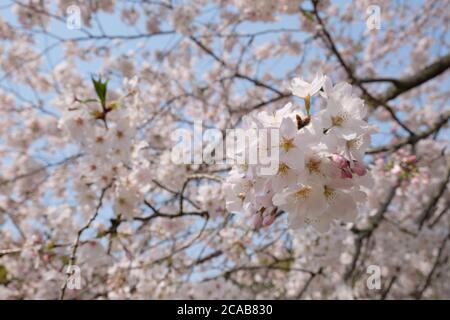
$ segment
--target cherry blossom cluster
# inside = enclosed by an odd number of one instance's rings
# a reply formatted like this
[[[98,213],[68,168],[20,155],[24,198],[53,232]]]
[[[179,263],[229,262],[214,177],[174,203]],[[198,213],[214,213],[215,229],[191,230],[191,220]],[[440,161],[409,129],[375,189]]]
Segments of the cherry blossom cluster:
[[[118,216],[131,216],[136,213],[138,206],[143,200],[143,193],[147,191],[150,183],[150,162],[139,154],[145,147],[145,143],[136,138],[137,130],[143,119],[138,104],[137,77],[124,80],[125,93],[120,94],[108,93],[107,82],[93,79],[94,88],[98,98],[81,99],[75,96],[74,102],[63,114],[58,125],[79,148],[82,156],[81,169],[79,179],[75,179],[73,187],[83,211],[87,213],[91,212],[98,200],[98,191],[112,187],[113,192],[114,210]]]
[[[228,210],[234,212],[244,212],[252,216],[253,223],[256,228],[269,226],[281,212],[287,212],[290,227],[295,229],[308,224],[321,232],[327,231],[331,223],[335,220],[350,222],[354,220],[358,212],[358,204],[365,202],[367,189],[371,183],[371,178],[364,163],[364,154],[370,143],[370,136],[375,130],[364,119],[366,112],[363,101],[352,93],[352,86],[347,83],[332,84],[329,78],[318,73],[311,83],[301,78],[294,78],[291,84],[292,94],[304,100],[305,113],[291,103],[286,104],[283,108],[272,112],[263,111],[247,117],[244,121],[246,130],[257,130],[263,128],[279,128],[279,142],[275,147],[263,141],[265,137],[258,136],[258,147],[279,151],[278,171],[273,175],[263,175],[260,171],[261,164],[247,164],[233,168],[224,187],[226,191]],[[321,110],[312,115],[311,110],[312,100],[316,97],[321,100],[318,104]]]

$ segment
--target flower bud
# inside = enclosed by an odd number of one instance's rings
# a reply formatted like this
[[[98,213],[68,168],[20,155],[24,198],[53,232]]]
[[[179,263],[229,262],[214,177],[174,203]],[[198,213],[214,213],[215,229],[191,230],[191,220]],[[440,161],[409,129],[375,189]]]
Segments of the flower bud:
[[[355,160],[353,166],[352,171],[355,173],[359,176],[364,176],[367,172],[367,170],[365,166],[359,162]]]
[[[253,227],[256,229],[260,228],[262,226],[263,222],[263,218],[262,218],[261,214],[258,213],[253,216]]]
[[[262,226],[265,227],[269,226],[273,223],[275,219],[275,215],[270,214],[270,215],[265,216],[262,222]]]
[[[351,171],[350,170],[345,168],[346,169],[342,169],[341,174],[341,178],[346,179],[346,178],[351,179],[352,179],[353,176]]]
[[[331,156],[331,160],[341,169],[348,167],[348,162],[343,156],[336,154],[332,154]]]
[[[417,161],[417,157],[415,155],[411,155],[409,156],[408,156],[404,158],[403,157],[403,162],[405,162],[407,164],[413,164]]]

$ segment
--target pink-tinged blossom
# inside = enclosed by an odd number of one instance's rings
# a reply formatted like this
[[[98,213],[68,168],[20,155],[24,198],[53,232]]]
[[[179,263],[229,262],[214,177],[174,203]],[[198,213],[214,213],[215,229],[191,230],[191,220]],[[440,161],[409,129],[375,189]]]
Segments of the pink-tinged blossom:
[[[288,215],[289,226],[294,229],[309,225],[320,231],[326,231],[335,220],[350,222],[357,216],[357,202],[361,204],[367,180],[362,179],[368,172],[361,160],[367,147],[372,130],[363,119],[365,112],[362,100],[352,95],[350,85],[343,83],[333,87],[330,80],[326,80],[326,92],[318,97],[325,101],[326,109],[311,115],[307,123],[299,125],[294,119],[303,118],[290,102],[279,111],[275,111],[272,115],[261,113],[256,117],[247,117],[246,125],[254,130],[264,129],[278,124],[280,140],[277,173],[263,178],[258,175],[259,164],[253,164],[247,167],[248,173],[241,177],[233,173],[227,180],[226,189],[231,190],[226,192],[228,208],[234,211],[249,212],[255,216],[256,225],[264,227],[273,223],[275,214],[267,215],[267,212],[285,211]],[[311,84],[296,79],[296,94],[302,96],[305,91],[308,97],[317,93],[325,80],[324,76],[318,74]]]

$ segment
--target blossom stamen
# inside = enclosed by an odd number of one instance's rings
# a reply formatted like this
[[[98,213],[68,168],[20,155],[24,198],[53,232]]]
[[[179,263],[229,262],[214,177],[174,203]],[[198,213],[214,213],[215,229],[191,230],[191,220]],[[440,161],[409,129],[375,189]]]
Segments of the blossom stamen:
[[[322,160],[316,159],[311,158],[306,164],[306,168],[307,168],[310,174],[315,173],[320,173],[320,169],[321,161]]]
[[[290,168],[288,165],[282,162],[279,165],[278,171],[278,175],[283,175],[287,173]]]
[[[307,199],[312,191],[312,188],[308,186],[306,186],[299,189],[295,192],[296,197],[299,198],[303,199],[303,200]]]
[[[285,152],[287,152],[291,149],[295,147],[294,140],[294,138],[287,138],[283,137],[280,146]]]

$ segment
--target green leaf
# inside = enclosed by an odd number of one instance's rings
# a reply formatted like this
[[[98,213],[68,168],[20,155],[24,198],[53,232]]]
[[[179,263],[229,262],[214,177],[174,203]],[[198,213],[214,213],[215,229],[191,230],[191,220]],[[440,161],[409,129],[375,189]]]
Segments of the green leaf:
[[[97,103],[100,101],[96,99],[86,99],[84,100],[80,100],[77,102],[84,104],[91,103],[95,103],[93,102]]]
[[[64,255],[60,257],[60,259],[64,266],[65,265],[69,265],[70,263],[70,257],[66,255]]]
[[[46,244],[45,249],[50,251],[51,250],[54,248],[55,248],[55,243],[51,240],[49,240]]]
[[[4,265],[0,265],[0,285],[6,285],[8,281],[7,280],[8,276],[8,272],[5,266]]]
[[[107,231],[105,230],[99,230],[96,236],[97,238],[101,238],[107,235]]]
[[[102,81],[101,77],[100,76],[97,80],[93,77],[91,78],[94,86],[95,91],[103,107],[104,106],[106,105],[106,97],[108,81]]]
[[[108,109],[111,110],[117,109],[120,106],[118,101],[114,101],[112,102],[108,105]]]
[[[293,259],[287,259],[285,260],[281,260],[274,264],[274,267],[278,268],[286,272],[290,271],[292,263],[293,263]]]
[[[312,13],[305,10],[302,10],[301,12],[306,19],[312,22],[314,22],[314,15]]]

